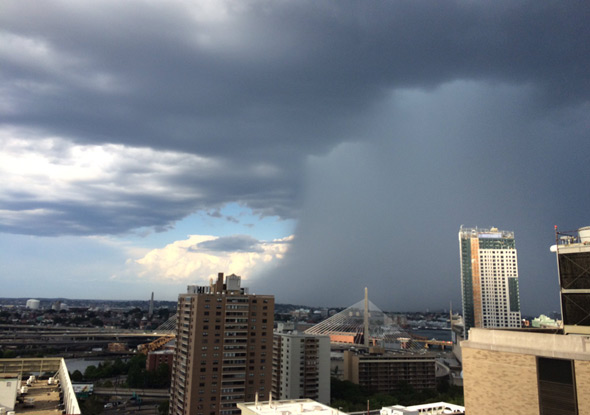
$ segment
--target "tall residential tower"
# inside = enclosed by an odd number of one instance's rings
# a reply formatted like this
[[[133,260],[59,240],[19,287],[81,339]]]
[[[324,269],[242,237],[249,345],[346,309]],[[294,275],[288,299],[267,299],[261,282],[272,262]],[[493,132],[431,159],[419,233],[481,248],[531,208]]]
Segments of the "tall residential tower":
[[[227,276],[224,284],[222,272],[216,282],[208,286],[188,286],[188,292],[179,296],[177,312],[177,338],[172,377],[169,415],[231,415],[241,413],[235,403],[255,400],[256,393],[267,397],[271,389],[274,312],[274,296],[248,294],[246,289],[241,287],[241,277],[234,275]]]
[[[464,320],[464,335],[466,339],[470,328],[521,328],[521,323],[518,282],[517,253],[515,247],[514,233],[510,231],[502,231],[495,228],[488,229],[468,228],[461,227],[459,234],[461,269],[461,278],[462,300]]]

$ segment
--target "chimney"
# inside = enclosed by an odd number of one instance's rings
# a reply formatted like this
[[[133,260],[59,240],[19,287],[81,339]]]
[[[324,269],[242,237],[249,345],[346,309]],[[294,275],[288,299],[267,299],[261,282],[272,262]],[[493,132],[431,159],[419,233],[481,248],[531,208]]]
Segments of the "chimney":
[[[221,271],[219,274],[218,272],[218,277],[215,288],[216,292],[219,293],[223,292],[223,283],[224,275]]]

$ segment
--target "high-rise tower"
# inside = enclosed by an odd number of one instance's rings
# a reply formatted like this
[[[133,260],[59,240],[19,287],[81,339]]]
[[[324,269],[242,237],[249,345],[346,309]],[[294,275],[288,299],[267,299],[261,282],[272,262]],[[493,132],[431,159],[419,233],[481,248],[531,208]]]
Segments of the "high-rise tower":
[[[235,403],[255,400],[256,393],[265,397],[271,389],[274,312],[274,297],[267,295],[252,295],[247,293],[247,289],[241,287],[241,277],[234,275],[227,276],[224,284],[222,272],[216,282],[208,286],[189,286],[186,294],[179,295],[177,314],[177,336],[171,386],[170,415],[231,415],[241,413]]]
[[[461,227],[459,234],[461,269],[461,278],[462,300],[464,320],[464,336],[467,337],[470,328],[474,327],[483,328],[521,328],[521,323],[518,283],[517,253],[515,247],[514,233],[510,231],[501,231],[496,228],[487,229],[469,228]]]

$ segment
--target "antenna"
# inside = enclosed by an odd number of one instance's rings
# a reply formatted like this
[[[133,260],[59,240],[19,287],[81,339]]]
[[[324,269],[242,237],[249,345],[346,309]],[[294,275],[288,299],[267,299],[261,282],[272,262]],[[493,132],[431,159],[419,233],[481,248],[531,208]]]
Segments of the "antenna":
[[[368,289],[369,288],[365,287],[365,294],[364,315],[364,343],[365,347],[369,348],[369,312],[368,293]]]

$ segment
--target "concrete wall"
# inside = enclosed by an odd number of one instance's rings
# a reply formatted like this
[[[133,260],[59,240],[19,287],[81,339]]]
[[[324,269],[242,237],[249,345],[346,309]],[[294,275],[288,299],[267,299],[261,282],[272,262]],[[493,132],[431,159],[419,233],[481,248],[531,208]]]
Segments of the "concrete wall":
[[[63,402],[65,406],[66,414],[77,415],[82,414],[69,376],[69,372],[65,363],[65,359],[61,359],[58,375],[62,390],[64,394],[63,397]]]

